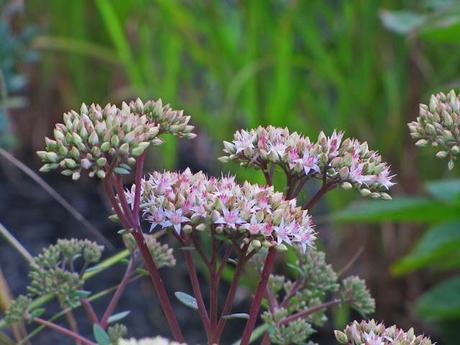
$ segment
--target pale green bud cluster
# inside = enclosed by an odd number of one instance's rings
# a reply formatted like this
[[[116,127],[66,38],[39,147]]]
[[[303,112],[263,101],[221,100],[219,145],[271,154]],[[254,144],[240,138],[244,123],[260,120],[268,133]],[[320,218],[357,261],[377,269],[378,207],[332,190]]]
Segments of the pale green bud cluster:
[[[287,312],[284,308],[279,309],[273,314],[266,312],[262,315],[262,319],[269,325],[270,325],[269,330],[270,339],[272,343],[281,345],[294,344],[303,345],[308,338],[315,332],[311,325],[304,319],[298,319],[289,323],[286,325],[281,325],[277,323],[285,317],[287,316]]]
[[[167,339],[159,336],[158,336],[154,338],[146,338],[140,339],[138,340],[133,338],[129,339],[120,339],[118,343],[118,345],[187,345],[184,343],[180,343],[173,341]]]
[[[355,277],[345,279],[339,283],[338,275],[326,261],[325,253],[312,248],[305,253],[299,255],[299,260],[292,268],[298,272],[298,277],[294,282],[282,275],[271,275],[268,287],[274,297],[282,307],[268,310],[263,314],[263,319],[270,327],[270,335],[273,343],[282,344],[293,344],[301,338],[293,338],[296,334],[300,334],[298,329],[302,328],[308,330],[313,326],[322,326],[327,321],[326,308],[315,308],[328,302],[332,296],[340,296],[332,299],[337,304],[348,304],[361,313],[366,314],[374,311],[374,301],[370,295],[363,281]],[[261,263],[257,254],[252,262],[259,267]],[[308,331],[308,336],[304,335],[300,344],[304,344],[311,333]],[[286,300],[284,296],[291,296]],[[300,313],[301,317],[294,317]]]
[[[146,243],[149,249],[151,255],[154,261],[158,268],[165,267],[174,267],[176,264],[176,258],[175,260],[173,249],[168,246],[167,244],[163,244],[158,241],[157,240],[154,235],[144,235]]]
[[[375,310],[375,300],[371,296],[370,292],[366,286],[365,281],[355,276],[350,276],[342,281],[341,296],[342,300],[350,303],[353,308],[363,315],[372,314]]]
[[[455,160],[460,152],[460,94],[459,96],[452,89],[448,94],[440,93],[431,96],[429,104],[420,104],[419,116],[417,120],[408,124],[412,138],[416,140],[416,145],[422,147],[430,145],[437,150],[436,157],[441,158],[448,158],[449,162],[448,165],[449,169],[453,169]]]
[[[322,296],[330,292],[334,292],[338,290],[339,286],[337,283],[338,277],[331,265],[326,262],[325,253],[315,249],[314,249],[307,252],[304,259],[299,263],[302,274],[305,278],[305,289],[310,291],[311,296]]]
[[[175,110],[171,108],[169,104],[163,105],[162,100],[161,99],[154,101],[151,100],[144,103],[139,98],[134,102],[130,102],[129,106],[132,113],[141,116],[146,115],[149,121],[159,125],[160,133],[169,133],[177,136],[181,138],[192,139],[196,137],[195,132],[193,134],[194,126],[188,124],[191,117],[184,114],[183,110]]]
[[[407,331],[401,329],[394,325],[388,328],[387,329],[383,323],[378,323],[373,320],[368,321],[363,321],[359,322],[355,321],[347,326],[344,331],[335,331],[336,338],[339,344],[348,345],[376,344],[383,345],[431,345],[433,344],[429,338],[421,335],[416,336],[412,328]]]
[[[173,267],[176,265],[176,261],[173,249],[168,246],[167,244],[163,244],[157,240],[156,236],[152,235],[144,234],[145,241],[149,249],[151,255],[155,263],[158,268],[167,267]],[[127,232],[123,234],[123,241],[128,250],[131,252],[135,251],[137,248],[135,240],[132,234]]]
[[[53,268],[45,270],[35,267],[30,271],[29,276],[31,282],[28,287],[28,291],[31,296],[40,297],[47,294],[51,294],[58,297],[62,307],[73,307],[78,300],[78,296],[75,295],[75,292],[81,289],[84,283],[82,279],[75,273],[64,270],[60,268]]]
[[[36,152],[44,164],[40,171],[46,172],[60,168],[63,174],[77,180],[85,170],[90,177],[105,178],[110,166],[117,174],[129,174],[138,157],[142,155],[150,145],[161,145],[164,141],[159,138],[160,134],[167,133],[186,138],[194,138],[193,126],[187,124],[191,118],[180,111],[171,109],[169,105],[163,105],[161,100],[155,101],[149,101],[145,103],[138,99],[128,104],[123,102],[121,109],[109,103],[103,108],[95,103],[90,106],[82,105],[79,113],[73,110],[63,115],[63,123],[57,123],[54,132],[54,139],[45,138],[46,145],[45,150]]]
[[[126,336],[128,332],[128,330],[126,326],[122,324],[117,323],[108,327],[107,332],[108,335],[110,340],[110,344],[115,345],[119,345],[120,339]]]
[[[89,264],[96,263],[100,261],[104,248],[105,247],[94,242],[90,241],[86,239],[72,239],[58,239],[56,246],[61,252],[64,257],[69,261],[81,256],[84,261]]]
[[[20,295],[14,300],[10,304],[5,314],[5,320],[8,324],[12,324],[20,321],[24,319],[25,315],[28,311],[32,301],[30,297],[24,295]]]
[[[88,240],[70,239],[60,239],[56,244],[44,249],[41,254],[35,257],[30,269],[29,276],[31,282],[27,289],[30,297],[40,297],[47,294],[51,294],[57,297],[60,302],[65,308],[74,305],[79,299],[77,291],[82,289],[84,282],[81,277],[89,264],[97,263],[101,258],[103,247],[95,243]]]

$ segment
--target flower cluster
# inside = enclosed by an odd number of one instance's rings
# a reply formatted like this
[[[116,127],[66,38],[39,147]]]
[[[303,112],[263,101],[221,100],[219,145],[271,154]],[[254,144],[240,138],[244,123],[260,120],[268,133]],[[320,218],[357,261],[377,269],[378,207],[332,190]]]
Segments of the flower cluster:
[[[7,310],[5,314],[5,320],[7,324],[12,324],[21,321],[25,318],[25,314],[27,313],[32,301],[30,297],[24,295],[20,295],[10,303]]]
[[[448,165],[449,169],[453,169],[456,157],[460,152],[460,94],[458,96],[452,89],[447,95],[440,93],[431,96],[429,104],[420,104],[419,116],[417,120],[408,124],[412,138],[417,140],[416,145],[422,147],[430,144],[438,150],[436,155],[439,159],[448,157],[449,161]]]
[[[394,325],[388,328],[387,329],[383,323],[377,323],[373,320],[368,321],[361,321],[359,324],[356,320],[351,324],[347,326],[343,332],[339,331],[335,331],[336,338],[340,344],[349,345],[360,345],[364,344],[375,345],[431,345],[433,344],[429,338],[421,335],[416,336],[412,328],[406,332]]]
[[[125,337],[127,335],[128,331],[127,327],[124,325],[119,323],[115,323],[107,328],[107,335],[109,336],[110,344],[115,345],[119,345],[121,339]]]
[[[187,138],[194,138],[193,126],[187,124],[191,118],[180,111],[171,109],[169,105],[163,105],[161,100],[155,101],[149,101],[145,103],[138,99],[128,104],[124,102],[120,109],[114,105],[108,104],[103,108],[95,103],[90,106],[82,105],[79,113],[73,111],[63,114],[63,123],[57,123],[54,132],[54,139],[46,138],[46,150],[37,152],[41,160],[45,163],[41,170],[47,172],[54,169],[61,168],[63,174],[76,179],[80,177],[82,170],[87,170],[90,177],[104,178],[110,165],[116,173],[123,174],[129,173],[136,162],[136,158],[143,154],[149,145],[158,145],[163,142],[158,136],[163,133],[168,133]]]
[[[374,313],[375,309],[375,301],[372,297],[366,285],[364,280],[356,276],[351,276],[343,280],[342,285],[341,293],[341,297],[343,301],[348,301],[352,307],[363,315]]]
[[[146,338],[138,340],[134,339],[135,338],[127,339],[120,339],[118,343],[120,345],[186,345],[184,342],[183,344],[173,341],[171,341],[165,338],[158,336],[154,338]]]
[[[282,324],[281,321],[288,316],[288,311],[283,308],[278,308],[273,314],[267,312],[262,315],[264,322],[270,325],[269,332],[270,340],[272,343],[281,345],[288,344],[302,345],[307,344],[306,341],[312,335],[316,332],[309,323],[304,319],[300,318],[286,324]]]
[[[255,185],[245,182],[242,186],[236,183],[234,177],[210,178],[200,172],[193,175],[188,169],[182,173],[172,172],[154,172],[142,181],[141,211],[144,217],[151,225],[151,231],[158,226],[165,228],[172,228],[179,234],[196,230],[204,230],[209,227],[213,227],[218,233],[230,234],[234,233],[247,234],[252,241],[253,245],[280,246],[296,244],[305,249],[313,245],[315,237],[309,214],[296,205],[296,200],[286,201],[281,193],[275,192],[273,187]],[[135,187],[126,193],[128,202],[132,205]]]
[[[339,283],[339,278],[331,265],[327,264],[324,253],[316,249],[311,249],[307,253],[299,254],[299,259],[293,267],[298,271],[299,275],[295,282],[282,275],[270,275],[269,290],[272,296],[266,311],[262,314],[262,318],[269,327],[270,340],[275,344],[305,344],[308,339],[314,331],[313,326],[322,326],[327,320],[326,310],[328,305],[347,304],[364,315],[374,312],[374,301],[365,285],[364,281],[356,277],[351,277],[344,279]],[[256,266],[261,266],[259,258],[255,257],[253,261]],[[339,294],[340,298],[335,298],[328,301],[329,297]],[[304,330],[299,333],[299,329]]]
[[[176,265],[176,261],[173,249],[168,246],[167,244],[163,244],[157,240],[156,236],[152,235],[144,235],[145,240],[148,248],[153,259],[155,263],[158,268],[169,267],[173,267]],[[130,252],[136,251],[136,243],[133,235],[128,232],[123,234],[122,238],[125,245]]]
[[[60,239],[56,244],[44,249],[41,254],[35,257],[30,269],[29,275],[31,282],[28,287],[28,292],[31,297],[40,297],[47,294],[51,294],[58,297],[61,304],[66,307],[71,306],[79,300],[75,292],[81,289],[83,285],[82,275],[88,266],[99,261],[104,247],[88,240],[70,239]],[[81,261],[81,265],[77,265],[77,260]],[[80,266],[79,270],[76,269]]]
[[[386,192],[393,184],[389,167],[377,152],[368,149],[367,143],[361,143],[355,139],[343,139],[343,132],[335,132],[329,137],[322,132],[314,143],[307,137],[301,135],[296,132],[290,133],[287,128],[279,128],[268,126],[254,129],[236,131],[233,142],[224,142],[224,151],[226,155],[220,158],[224,162],[231,160],[239,160],[244,165],[251,165],[268,171],[268,164],[275,164],[281,166],[288,176],[304,180],[311,178],[319,178],[341,186],[346,189],[354,187],[359,190],[363,195],[378,198],[389,199],[390,197]]]

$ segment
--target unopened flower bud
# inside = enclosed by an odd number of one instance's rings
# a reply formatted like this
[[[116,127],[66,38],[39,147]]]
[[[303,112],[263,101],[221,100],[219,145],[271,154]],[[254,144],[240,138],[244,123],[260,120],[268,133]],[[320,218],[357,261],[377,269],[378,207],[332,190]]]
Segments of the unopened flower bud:
[[[109,142],[104,142],[101,146],[102,153],[103,152],[107,152],[109,151],[111,147]]]
[[[353,185],[352,184],[348,182],[343,182],[345,183],[341,183],[343,184],[341,185],[344,190],[349,190],[353,188]]]
[[[202,231],[206,230],[207,226],[207,225],[203,223],[199,223],[201,224],[196,225],[195,229],[198,231]]]
[[[424,139],[422,139],[418,140],[415,144],[416,146],[423,147],[427,145],[428,143],[428,141]]]
[[[392,198],[388,193],[382,192],[384,193],[380,193],[380,197],[384,200],[391,200]]]
[[[334,333],[337,340],[340,344],[348,344],[348,338],[346,334],[340,331],[336,330],[335,329]]]
[[[368,189],[364,188],[360,190],[361,195],[365,197],[370,195],[371,193],[372,192]]]
[[[447,157],[448,153],[447,151],[440,151],[436,153],[436,157],[439,158],[443,158]]]
[[[276,249],[281,252],[287,251],[288,249],[286,245],[282,243],[278,245],[277,245]]]
[[[105,171],[101,170],[98,170],[96,174],[97,177],[101,179],[103,179],[107,176],[106,175]]]

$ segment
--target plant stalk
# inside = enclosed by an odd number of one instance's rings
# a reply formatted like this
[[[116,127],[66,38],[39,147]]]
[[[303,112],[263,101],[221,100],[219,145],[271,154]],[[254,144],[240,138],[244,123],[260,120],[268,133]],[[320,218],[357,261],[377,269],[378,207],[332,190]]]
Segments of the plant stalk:
[[[33,321],[44,326],[54,330],[57,332],[72,338],[76,341],[81,343],[85,345],[97,345],[97,344],[82,336],[68,329],[51,322],[45,320],[40,318],[33,318]]]
[[[115,309],[128,283],[133,272],[135,267],[134,262],[134,257],[132,256],[129,261],[128,265],[122,279],[115,292],[105,311],[103,316],[100,322],[100,326],[104,329],[106,329],[108,325],[108,321],[110,317]]]
[[[249,345],[251,335],[256,323],[260,308],[263,297],[265,293],[269,278],[274,266],[276,257],[276,247],[271,247],[268,252],[264,265],[259,283],[252,303],[250,309],[249,314],[249,318],[244,329],[241,341],[241,345]]]

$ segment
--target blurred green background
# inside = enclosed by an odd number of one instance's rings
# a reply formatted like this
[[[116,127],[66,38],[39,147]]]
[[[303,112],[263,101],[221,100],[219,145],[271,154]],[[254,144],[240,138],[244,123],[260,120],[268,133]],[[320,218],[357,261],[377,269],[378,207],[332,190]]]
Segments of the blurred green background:
[[[43,135],[48,135],[64,110],[78,108],[81,102],[116,103],[137,97],[145,99],[160,98],[190,114],[200,133],[199,137],[187,146],[170,140],[151,163],[153,168],[174,168],[189,165],[215,173],[228,168],[216,163],[222,140],[230,139],[235,129],[267,124],[282,126],[314,136],[322,129],[329,132],[336,128],[369,143],[370,147],[379,150],[398,176],[394,193],[423,194],[422,181],[449,176],[444,163],[436,164],[431,152],[416,149],[409,137],[406,124],[418,115],[418,103],[427,101],[430,93],[460,87],[460,2],[445,0],[405,1],[387,0],[273,0],[221,1],[127,0],[54,0],[14,1],[0,0],[2,13],[0,37],[0,61],[2,88],[0,119],[0,144],[16,150],[33,165],[32,151],[41,148]],[[340,266],[363,245],[365,250],[356,271],[366,276],[377,299],[378,317],[407,326],[414,324],[419,329],[446,335],[446,325],[459,326],[455,319],[438,325],[421,320],[413,311],[412,302],[447,272],[416,273],[397,279],[389,273],[389,266],[412,246],[422,228],[409,224],[386,223],[370,226],[346,226],[329,223],[327,214],[343,207],[356,195],[333,193],[319,212],[320,234],[330,252],[330,259]],[[244,171],[235,166],[229,168],[243,178],[257,179],[253,171]]]

